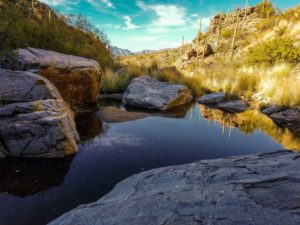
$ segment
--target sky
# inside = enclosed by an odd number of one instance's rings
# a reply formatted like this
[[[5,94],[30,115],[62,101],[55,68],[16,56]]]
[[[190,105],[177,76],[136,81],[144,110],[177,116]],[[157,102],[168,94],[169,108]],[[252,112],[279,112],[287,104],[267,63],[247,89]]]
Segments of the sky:
[[[105,31],[112,45],[133,51],[140,51],[145,49],[154,50],[177,47],[181,45],[183,35],[186,42],[191,42],[196,35],[199,29],[199,20],[201,14],[203,17],[203,27],[206,28],[209,23],[210,17],[221,11],[226,12],[234,9],[238,7],[245,7],[246,0],[152,0],[40,0],[61,13],[70,14],[83,14],[96,26]],[[284,10],[289,7],[293,7],[300,3],[300,0],[273,0],[272,2],[278,7]],[[249,0],[249,5],[254,5],[262,1],[260,0]]]

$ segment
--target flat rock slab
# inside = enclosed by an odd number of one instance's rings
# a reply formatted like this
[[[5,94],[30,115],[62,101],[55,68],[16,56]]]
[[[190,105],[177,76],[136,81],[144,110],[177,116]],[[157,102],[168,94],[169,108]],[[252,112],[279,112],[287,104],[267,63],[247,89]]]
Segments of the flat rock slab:
[[[0,70],[0,154],[0,158],[7,157],[41,157],[45,158],[62,157],[77,152],[77,147],[76,143],[79,139],[74,120],[74,115],[69,106],[62,98],[55,87],[46,79],[36,74],[27,72]]]
[[[243,112],[247,110],[249,106],[244,102],[241,100],[233,100],[235,101],[230,101],[217,104],[217,108],[227,111],[231,113],[239,113]]]
[[[32,48],[28,48],[24,49],[18,49],[15,53],[15,55],[7,55],[1,62],[2,68],[13,70],[29,71],[34,72],[38,72],[45,68],[54,67],[58,69],[68,69],[72,70],[76,69],[89,68],[100,70],[99,64],[94,60],[76,56],[68,55],[52,51],[42,49]]]
[[[268,116],[272,119],[272,120],[280,126],[287,128],[291,131],[295,133],[300,134],[300,110],[297,108],[290,108],[292,109],[287,109],[287,110],[276,113],[274,113]]]
[[[8,55],[0,61],[1,68],[13,70],[28,71],[36,73],[50,80],[57,88],[62,96],[71,106],[92,103],[96,102],[98,96],[100,91],[101,69],[97,61],[76,56],[68,55],[46,50],[33,48],[27,48],[25,49],[18,49],[12,55]]]
[[[123,111],[117,108],[113,107],[103,107],[99,110],[98,114],[99,118],[103,121],[109,123],[118,123],[131,121],[145,118],[151,116],[150,114],[139,112],[131,112]]]
[[[139,225],[143,224],[154,225],[208,224],[229,225],[300,225],[300,199],[299,195],[300,185],[300,154],[296,154],[286,151],[281,152],[228,158],[224,159],[208,160],[178,166],[156,169],[135,175],[121,182],[108,194],[95,203],[80,206],[50,223],[49,225]]]
[[[198,99],[198,102],[201,104],[216,104],[220,103],[224,101],[226,97],[226,94],[223,92],[217,92],[219,93],[214,93],[202,96],[202,97]]]
[[[130,106],[154,110],[159,110],[164,111],[173,108],[177,106],[184,105],[192,101],[192,95],[188,88],[185,85],[173,84],[158,81],[148,76],[142,76],[132,80],[130,84],[127,88],[122,100],[123,104]]]

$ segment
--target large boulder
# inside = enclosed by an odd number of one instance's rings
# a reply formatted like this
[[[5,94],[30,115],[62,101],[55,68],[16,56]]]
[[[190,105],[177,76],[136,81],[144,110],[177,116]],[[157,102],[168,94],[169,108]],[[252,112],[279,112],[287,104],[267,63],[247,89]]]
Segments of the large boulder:
[[[63,97],[71,106],[76,105],[92,103],[96,102],[98,96],[100,91],[100,78],[101,69],[98,63],[93,60],[75,56],[67,55],[51,51],[32,48],[28,48],[24,49],[18,49],[13,54],[7,55],[1,61],[1,67],[5,69],[27,71],[36,73],[50,80],[57,88]]]
[[[274,113],[268,116],[272,119],[272,120],[280,126],[288,129],[293,132],[297,134],[300,134],[300,110],[297,108],[292,108],[280,112]]]
[[[47,79],[35,74],[27,72],[0,70],[0,157],[5,157],[9,156],[16,157],[45,157],[43,158],[61,157],[75,153],[77,149],[76,143],[79,139],[74,120],[74,115],[69,106],[61,97],[57,90]]]
[[[167,83],[158,81],[148,76],[142,76],[132,80],[130,84],[127,88],[122,100],[123,104],[134,107],[144,108],[154,110],[168,110],[175,107],[180,105],[184,105],[192,101],[192,95],[188,88],[184,85],[174,84]]]
[[[274,225],[299,225],[300,217],[300,203],[299,199],[300,179],[300,155],[291,153],[287,151],[282,152],[235,157],[225,159],[207,160],[178,166],[156,169],[135,175],[119,183],[112,191],[97,202],[80,206],[50,223],[49,225],[82,225],[86,224],[99,225],[139,225],[143,224],[152,225],[212,224],[227,225],[263,225],[267,224]]]

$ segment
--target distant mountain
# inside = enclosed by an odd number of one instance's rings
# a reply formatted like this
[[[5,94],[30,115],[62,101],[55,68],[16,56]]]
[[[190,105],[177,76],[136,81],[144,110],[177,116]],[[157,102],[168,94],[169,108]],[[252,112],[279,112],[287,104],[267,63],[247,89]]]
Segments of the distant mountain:
[[[155,50],[150,50],[146,49],[141,51],[136,52],[136,54],[147,54],[155,52]]]
[[[111,46],[110,48],[112,55],[117,56],[122,56],[133,55],[134,53],[127,49],[123,49],[115,46]]]

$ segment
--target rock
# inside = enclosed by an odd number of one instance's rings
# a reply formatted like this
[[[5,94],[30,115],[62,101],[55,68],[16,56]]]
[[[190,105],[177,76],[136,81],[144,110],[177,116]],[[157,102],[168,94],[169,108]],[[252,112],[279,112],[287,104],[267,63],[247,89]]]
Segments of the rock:
[[[274,105],[270,105],[272,106],[269,106],[266,108],[260,111],[263,113],[267,115],[271,115],[272,114],[277,113],[283,110],[283,107]]]
[[[300,134],[300,110],[296,108],[292,108],[290,109],[269,115],[270,118],[278,125],[288,129],[293,132],[297,134]]]
[[[13,55],[7,55],[0,63],[2,68],[9,69],[34,72],[50,80],[57,88],[64,99],[66,101],[71,105],[76,105],[92,103],[96,102],[98,96],[100,91],[100,78],[101,69],[98,63],[93,60],[75,56],[67,55],[51,51],[32,48],[28,48],[24,49],[17,49]]]
[[[123,111],[117,108],[113,107],[103,107],[99,110],[98,114],[99,118],[103,121],[109,123],[119,123],[124,122],[141,119],[144,118],[151,116],[150,114],[139,112],[131,112]]]
[[[2,104],[0,107],[0,152],[1,157],[5,156],[20,157],[41,157],[45,158],[62,157],[77,152],[77,146],[75,142],[79,140],[74,121],[74,115],[69,106],[61,97],[56,88],[46,79],[38,75],[27,72],[0,70],[0,83],[5,84],[0,86],[0,101]]]
[[[62,98],[56,88],[46,79],[42,77],[32,73],[28,72],[20,72],[5,70],[0,70],[0,102],[4,103],[27,102],[40,100],[53,99],[57,100]]]
[[[226,94],[223,92],[217,92],[219,93],[214,93],[202,96],[198,101],[200,104],[216,104],[220,103],[224,101],[226,97]]]
[[[239,113],[243,112],[247,110],[249,106],[244,102],[241,100],[233,100],[235,101],[230,101],[222,103],[219,103],[217,106],[217,108],[227,111],[231,113]]]
[[[85,224],[102,225],[139,225],[144,224],[151,225],[214,224],[231,225],[235,224],[260,225],[270,224],[275,225],[299,225],[300,217],[300,203],[299,198],[300,180],[300,154],[296,154],[286,151],[281,152],[226,158],[227,159],[207,160],[178,166],[156,169],[135,175],[116,185],[112,191],[97,202],[80,206],[49,223],[49,225],[81,225]]]
[[[192,99],[192,95],[188,88],[184,85],[174,84],[167,83],[158,81],[148,76],[142,76],[132,80],[130,84],[127,88],[124,94],[123,98],[122,103],[129,106],[149,109],[154,110],[166,110],[182,105],[189,103]]]

